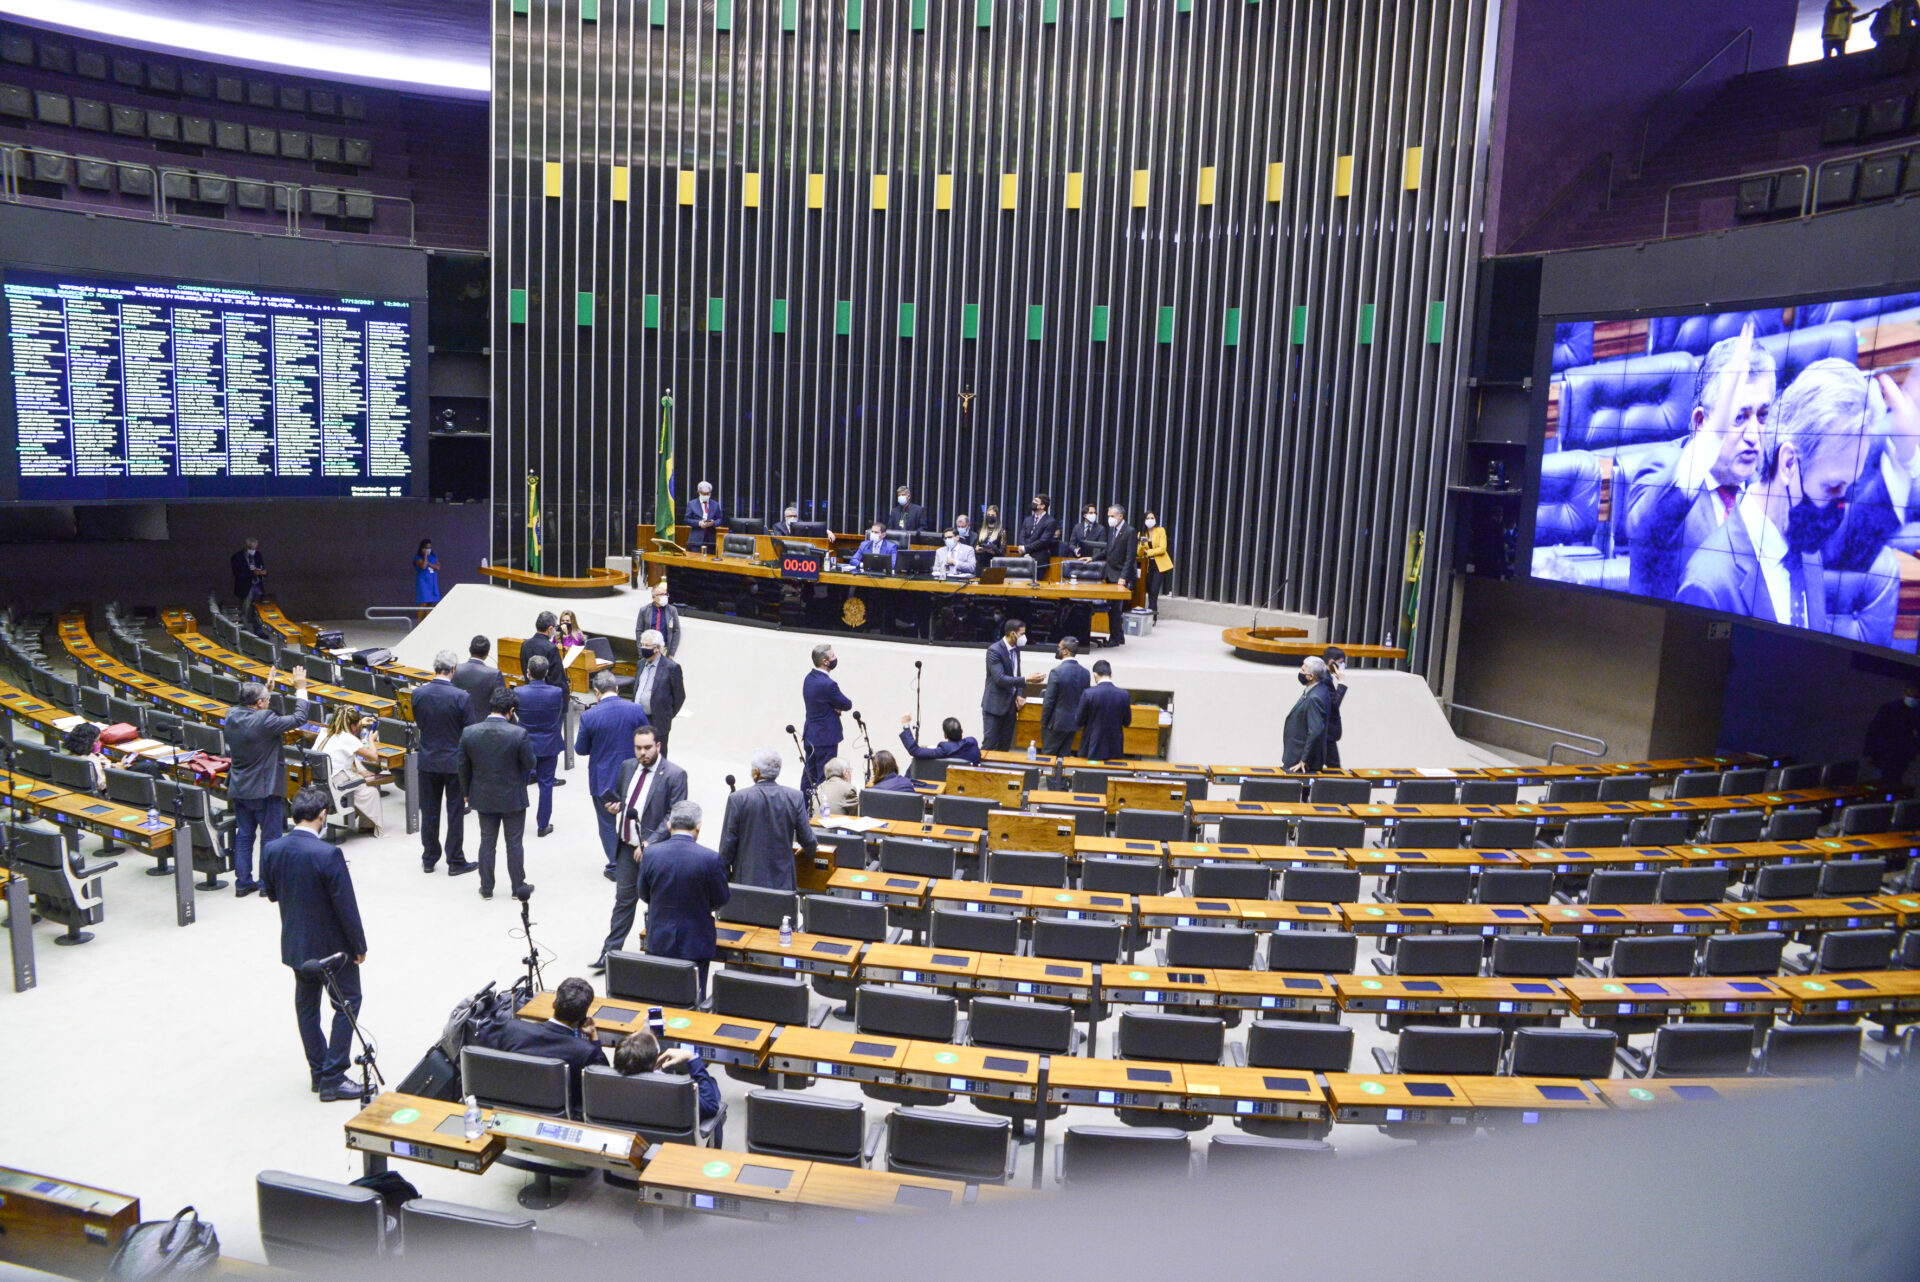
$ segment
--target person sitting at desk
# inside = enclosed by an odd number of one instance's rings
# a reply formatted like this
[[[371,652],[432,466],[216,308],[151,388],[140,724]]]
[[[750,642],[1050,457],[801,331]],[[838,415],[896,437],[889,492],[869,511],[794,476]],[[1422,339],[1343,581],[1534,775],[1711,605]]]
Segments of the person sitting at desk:
[[[891,752],[883,749],[875,752],[872,760],[873,778],[868,787],[872,789],[900,792],[916,792],[911,780],[899,774],[897,761]]]
[[[794,505],[790,504],[783,510],[782,519],[773,526],[769,533],[774,536],[787,537],[793,537],[793,527],[799,520],[798,508]]]
[[[563,651],[569,648],[583,647],[586,642],[586,636],[574,612],[570,610],[560,611],[555,641]]]
[[[949,716],[942,721],[943,741],[928,748],[919,744],[914,732],[911,715],[903,715],[901,737],[904,747],[914,759],[953,759],[972,766],[979,766],[981,759],[978,743],[972,736],[963,736],[963,726],[958,718]]]
[[[568,1116],[577,1119],[581,1114],[581,1074],[588,1065],[608,1066],[605,1054],[597,1042],[597,1035],[589,1012],[596,995],[590,983],[581,977],[563,979],[554,996],[552,1017],[539,1024],[516,1018],[505,1021],[490,1038],[494,1049],[559,1059],[566,1064],[568,1080]]]
[[[976,572],[975,550],[960,539],[958,530],[950,528],[944,532],[944,546],[936,550],[933,562],[933,575],[937,578],[971,578]]]
[[[710,1121],[720,1114],[722,1106],[719,1088],[696,1049],[681,1046],[662,1051],[652,1032],[642,1029],[628,1035],[615,1050],[612,1068],[621,1075],[629,1077],[652,1072],[683,1072],[693,1080],[697,1089],[699,1121]],[[710,1139],[716,1149],[722,1145],[722,1126],[715,1126]]]
[[[984,511],[982,524],[976,537],[972,541],[976,555],[976,562],[1006,555],[1006,534],[997,505],[988,505]]]
[[[851,768],[843,758],[834,757],[826,763],[820,783],[814,788],[820,816],[850,816],[856,813],[858,791],[851,778]]]
[[[67,755],[85,759],[89,766],[95,793],[104,793],[106,788],[105,769],[112,764],[103,752],[100,738],[102,727],[83,720],[66,731],[61,747]]]
[[[353,706],[341,706],[333,715],[327,731],[315,747],[328,758],[331,786],[342,802],[353,809],[370,827],[375,838],[385,835],[380,792],[372,781],[377,774],[380,757],[377,747],[362,737],[368,718],[365,712]]]
[[[892,570],[897,552],[897,546],[886,537],[888,526],[876,519],[869,528],[868,538],[860,544],[854,556],[854,562],[861,570],[866,570],[884,560],[888,571]]]

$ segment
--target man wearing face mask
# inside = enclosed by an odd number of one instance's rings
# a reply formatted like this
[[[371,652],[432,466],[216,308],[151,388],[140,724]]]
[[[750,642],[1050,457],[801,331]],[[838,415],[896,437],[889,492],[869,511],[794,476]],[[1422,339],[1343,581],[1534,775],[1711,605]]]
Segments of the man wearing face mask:
[[[975,541],[975,533],[971,526],[969,517],[966,512],[957,513],[953,525],[953,533],[961,543],[965,544],[971,548]]]
[[[687,519],[689,527],[688,550],[700,552],[712,552],[716,545],[719,526],[724,523],[724,512],[721,504],[713,498],[713,488],[708,481],[700,481],[697,487],[697,497],[687,510]]]
[[[1875,765],[1881,781],[1890,786],[1900,786],[1915,756],[1920,754],[1920,685],[1908,684],[1903,698],[1886,703],[1877,710],[1866,731],[1862,754]]]
[[[1025,638],[1025,624],[1017,618],[1008,618],[1003,625],[1002,639],[993,643],[986,653],[986,681],[982,699],[983,729],[979,747],[984,751],[1009,751],[1013,745],[1018,710],[1024,703],[1025,681],[1020,668],[1021,648]]]
[[[1069,543],[1076,557],[1088,560],[1103,559],[1108,545],[1108,528],[1100,522],[1097,508],[1092,503],[1084,506],[1079,523],[1075,525],[1069,537]]]
[[[1107,583],[1124,585],[1130,593],[1138,577],[1138,535],[1127,522],[1125,507],[1114,503],[1107,510],[1108,541],[1103,553],[1105,579]],[[1124,603],[1116,603],[1109,611],[1109,646],[1120,646],[1126,642],[1121,617],[1128,605]]]
[[[663,578],[653,584],[651,590],[651,603],[642,607],[637,617],[635,636],[638,645],[643,634],[650,629],[662,634],[666,655],[676,655],[680,641],[681,625],[678,609],[670,603],[668,582]]]
[[[902,485],[896,489],[896,503],[890,514],[888,523],[892,528],[915,532],[928,529],[924,507],[912,502],[909,487]]]
[[[773,536],[792,537],[794,524],[799,520],[798,508],[789,504],[783,511],[782,520],[775,525],[770,532]]]
[[[1055,555],[1058,538],[1058,524],[1050,514],[1050,500],[1044,493],[1033,496],[1029,515],[1023,518],[1019,534],[1019,545],[1023,555],[1034,558],[1036,578],[1044,578],[1050,562]]]
[[[1776,394],[1775,363],[1767,351],[1754,343],[1751,322],[1735,337],[1716,343],[1704,358],[1697,375],[1689,436],[1649,448],[1636,468],[1628,491],[1629,591],[1671,600],[1691,554],[1731,515],[1758,462],[1761,437]]]
[[[936,578],[972,578],[976,570],[976,561],[973,548],[959,538],[959,530],[949,529],[944,532],[944,546],[936,550],[933,563],[933,573]]]
[[[1782,395],[1764,435],[1758,470],[1732,515],[1712,533],[1689,560],[1676,596],[1678,602],[1882,645],[1890,644],[1899,585],[1891,551],[1882,548],[1868,571],[1847,585],[1827,575],[1820,550],[1846,520],[1846,498],[1861,472],[1867,450],[1868,388],[1867,378],[1846,360],[1827,358],[1807,366]],[[1847,601],[1830,601],[1842,587],[1850,589]]]
[[[859,546],[854,555],[854,561],[860,569],[865,570],[883,565],[890,571],[897,555],[897,547],[887,536],[887,528],[881,521],[875,520],[869,529],[868,536]]]
[[[645,710],[647,719],[656,731],[660,754],[666,755],[672,723],[684,704],[685,696],[682,668],[667,650],[661,633],[652,628],[642,633],[639,643],[639,661],[632,700]]]
[[[810,789],[818,785],[825,763],[837,756],[842,737],[840,714],[853,707],[830,674],[837,665],[837,658],[831,645],[818,645],[812,651],[813,668],[803,680],[803,697],[805,716],[802,737],[806,750],[802,788]]]

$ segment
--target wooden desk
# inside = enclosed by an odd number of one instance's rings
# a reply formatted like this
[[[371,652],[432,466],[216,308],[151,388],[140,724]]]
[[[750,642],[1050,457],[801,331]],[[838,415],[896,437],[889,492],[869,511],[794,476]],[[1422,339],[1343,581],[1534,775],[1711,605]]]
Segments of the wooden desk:
[[[1810,899],[1727,904],[1722,909],[1733,933],[1772,931],[1813,934],[1831,930],[1873,929],[1893,927],[1900,914],[1882,898]]]
[[[1543,927],[1534,909],[1521,905],[1443,904],[1393,904],[1341,904],[1342,926],[1353,934],[1375,936],[1426,934],[1471,934],[1485,936],[1540,933]]]
[[[977,852],[985,835],[983,830],[949,825],[903,821],[880,821],[876,827],[850,827],[848,817],[829,816],[813,820],[815,828],[831,831],[862,832],[872,846],[886,837],[936,841],[953,846],[964,852]]]
[[[969,1046],[947,1046],[930,1041],[910,1042],[901,1076],[901,1085],[932,1091],[1023,1101],[1034,1100],[1037,1090],[1039,1055]]]
[[[955,765],[949,765],[940,792],[944,795],[989,799],[1008,810],[1019,811],[1025,786],[1024,772]]]
[[[866,902],[875,902],[912,909],[924,908],[932,879],[901,874],[840,868],[836,868],[827,881],[827,893],[840,897]]]
[[[1792,1014],[1822,1016],[1846,1014],[1871,1016],[1876,1022],[1892,1024],[1913,1022],[1920,1017],[1920,971],[1891,970],[1882,972],[1836,973],[1777,977],[1771,982],[1790,997]]]
[[[516,589],[548,595],[567,597],[585,597],[614,595],[626,587],[630,581],[627,574],[601,566],[576,576],[555,576],[498,565],[483,565],[478,568],[481,575]]]
[[[1125,809],[1183,812],[1188,800],[1188,789],[1184,783],[1163,780],[1116,777],[1108,778],[1105,805],[1110,814]]]
[[[1035,888],[951,879],[934,880],[928,892],[928,908],[970,912],[988,912],[1026,917]]]
[[[837,978],[851,978],[857,973],[864,944],[858,940],[834,938],[797,931],[792,932],[790,945],[782,946],[776,928],[759,928],[750,932],[737,946],[746,964],[772,970],[819,974]]]
[[[1518,849],[1514,852],[1526,868],[1545,868],[1559,875],[1577,875],[1603,870],[1625,870],[1642,871],[1674,866],[1681,861],[1670,849],[1655,847],[1606,847],[1608,848]]]
[[[145,812],[104,798],[69,791],[22,774],[0,770],[0,796],[36,817],[63,827],[85,830],[110,842],[150,852],[167,850],[173,845],[173,821],[159,816],[149,820]]]
[[[1463,828],[1475,819],[1503,817],[1502,807],[1490,804],[1396,803],[1366,803],[1351,805],[1350,810],[1352,816],[1366,820],[1370,826],[1378,826],[1402,819],[1452,819],[1458,821]]]
[[[498,1108],[489,1117],[489,1134],[502,1140],[505,1151],[535,1158],[561,1161],[631,1176],[641,1163],[637,1160],[646,1143],[634,1131]]]
[[[1134,919],[1134,897],[1130,894],[1034,888],[1029,898],[1029,908],[1033,916],[1078,920],[1116,921],[1130,926]]]
[[[986,839],[986,850],[1012,850],[1060,853],[1071,857],[1074,851],[1075,825],[1072,819],[1054,815],[1032,813],[1016,810],[996,809],[989,812]]]
[[[1451,1076],[1324,1074],[1327,1095],[1335,1121],[1377,1124],[1446,1125],[1472,1125],[1475,1120],[1475,1110],[1463,1087]]]
[[[801,1203],[801,1190],[813,1163],[759,1154],[754,1155],[679,1144],[660,1144],[648,1150],[639,1178],[642,1204],[716,1213],[736,1218],[767,1221],[792,1219]]]
[[[893,982],[926,986],[957,993],[970,992],[981,955],[970,951],[928,948],[896,944],[869,944],[862,957],[862,980],[878,983]]]
[[[1346,805],[1280,802],[1256,802],[1208,799],[1190,803],[1190,809],[1194,823],[1201,826],[1218,823],[1223,818],[1237,816],[1274,816],[1296,818],[1350,818],[1352,807]]]
[[[563,667],[568,679],[568,688],[573,694],[585,695],[589,691],[591,677],[600,671],[611,669],[616,665],[601,660],[591,653],[578,646],[562,652]],[[520,656],[523,642],[520,638],[502,637],[496,641],[496,660],[501,673],[525,681],[525,675]],[[570,657],[577,652],[578,659]]]
[[[1342,905],[1337,904],[1268,900],[1235,900],[1237,921],[1231,923],[1247,928],[1266,931],[1307,930],[1335,931],[1342,928]]]
[[[1784,1013],[1788,1006],[1788,997],[1773,980],[1764,978],[1676,977],[1641,977],[1611,978],[1576,977],[1558,981],[1573,1000],[1572,1013],[1585,1019],[1654,1014],[1709,1016],[1731,1016]]]
[[[1314,1011],[1325,1012],[1337,1010],[1337,993],[1331,980],[1324,975],[1268,971],[1215,970],[1214,975],[1218,1004],[1221,1008],[1276,1012]]]
[[[710,1061],[758,1068],[771,1042],[774,1024],[694,1010],[662,1007],[664,1026],[659,1040],[665,1045],[681,1044],[696,1048]],[[629,1034],[647,1027],[647,1005],[629,999],[598,997],[590,1008],[598,1039],[605,1046],[615,1046]],[[553,993],[543,992],[534,994],[517,1012],[517,1017],[539,1023],[552,1017]]]
[[[1920,924],[1920,893],[1880,896],[1880,902],[1895,914],[1897,928],[1904,930]]]
[[[1167,843],[1169,863],[1176,869],[1192,868],[1211,863],[1232,864],[1262,864],[1277,870],[1292,867],[1323,867],[1348,865],[1352,860],[1349,852],[1335,848],[1316,848],[1270,845],[1229,845],[1202,843]]]
[[[189,654],[240,677],[265,684],[270,673],[274,676],[274,687],[291,691],[295,683],[286,670],[275,671],[271,666],[226,649],[196,630],[168,630],[176,644]],[[308,682],[308,692],[311,697],[330,703],[354,706],[375,717],[394,717],[398,709],[394,701],[319,682]]]
[[[77,1278],[94,1278],[102,1275],[125,1234],[141,1221],[139,1199],[19,1169],[0,1167],[0,1258],[14,1265]]]
[[[810,1165],[801,1190],[802,1206],[862,1215],[881,1213],[922,1212],[957,1209],[967,1204],[969,1187],[963,1182],[819,1162]]]
[[[1103,1000],[1119,1004],[1158,1006],[1170,1008],[1214,1006],[1217,989],[1214,971],[1194,968],[1169,968],[1119,963],[1101,965],[1100,974]]]
[[[1277,634],[1296,631],[1291,629],[1240,627],[1223,630],[1221,637],[1239,656],[1270,661],[1296,660],[1321,654],[1326,647],[1324,643],[1306,641]],[[1399,647],[1354,643],[1341,643],[1341,647],[1351,659],[1397,660],[1405,657],[1405,650]]]
[[[1727,919],[1715,906],[1663,905],[1618,905],[1555,904],[1538,906],[1537,910],[1549,935],[1606,936],[1681,933],[1709,934],[1725,927]]]
[[[1043,958],[980,953],[976,970],[975,989],[985,993],[1032,997],[1056,1001],[1083,1002],[1091,998],[1096,975],[1095,964]]]
[[[1565,1015],[1570,1009],[1570,1000],[1559,981],[1504,979],[1481,977],[1353,976],[1332,976],[1341,1010],[1368,1013],[1423,1013],[1453,1015],[1476,1014],[1551,1017]]]
[[[362,1153],[368,1173],[386,1169],[386,1159],[395,1157],[474,1174],[486,1171],[505,1149],[504,1139],[489,1132],[470,1140],[464,1134],[464,1101],[445,1101],[388,1091],[380,1095],[346,1123],[346,1147]],[[491,1118],[491,1110],[483,1110],[483,1119]]]
[[[1476,1111],[1479,1124],[1490,1127],[1514,1123],[1526,1125],[1538,1123],[1549,1116],[1608,1111],[1609,1105],[1592,1083],[1570,1078],[1541,1078],[1498,1076],[1463,1076],[1455,1079]]]
[[[1054,790],[1032,790],[1025,795],[1028,806],[1047,806],[1078,811],[1108,813],[1107,799],[1104,794]]]
[[[1358,847],[1343,852],[1350,865],[1367,875],[1391,875],[1408,868],[1456,868],[1519,867],[1526,852],[1494,848],[1432,848]]]
[[[222,722],[228,710],[227,705],[147,676],[112,657],[93,643],[88,632],[83,611],[74,609],[60,616],[57,629],[63,647],[76,664],[91,670],[131,698],[152,705],[163,705],[166,709],[184,717],[216,725]]]
[[[1075,834],[1073,845],[1074,856],[1082,860],[1092,857],[1150,858],[1165,862],[1167,855],[1166,842],[1108,837],[1084,836]]]
[[[1613,1109],[1634,1111],[1683,1105],[1723,1102],[1727,1100],[1824,1083],[1819,1080],[1754,1076],[1723,1078],[1695,1078],[1597,1079],[1590,1083]]]
[[[1104,1060],[1057,1056],[1049,1062],[1049,1103],[1154,1110],[1181,1110],[1185,1093],[1184,1064],[1148,1061]]]
[[[1184,1067],[1186,1111],[1233,1117],[1253,1117],[1280,1120],[1328,1121],[1331,1117],[1326,1095],[1317,1084],[1314,1074],[1281,1069],[1189,1064]]]
[[[810,1076],[895,1085],[911,1042],[901,1039],[858,1033],[848,1034],[807,1027],[790,1026],[782,1030],[767,1054],[766,1065],[775,1071]]]
[[[1198,898],[1156,895],[1137,896],[1140,924],[1150,930],[1174,927],[1207,926],[1233,927],[1241,923],[1240,901],[1228,899]]]

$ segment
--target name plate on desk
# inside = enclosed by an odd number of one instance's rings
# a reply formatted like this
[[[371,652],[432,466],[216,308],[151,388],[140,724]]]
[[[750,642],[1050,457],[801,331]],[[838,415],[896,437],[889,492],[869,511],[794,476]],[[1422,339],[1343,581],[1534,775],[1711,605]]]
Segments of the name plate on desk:
[[[559,1150],[595,1161],[596,1165],[618,1169],[631,1167],[637,1136],[631,1132],[589,1126],[558,1119],[550,1119],[496,1111],[488,1131],[504,1139],[509,1150],[535,1155],[553,1156]]]

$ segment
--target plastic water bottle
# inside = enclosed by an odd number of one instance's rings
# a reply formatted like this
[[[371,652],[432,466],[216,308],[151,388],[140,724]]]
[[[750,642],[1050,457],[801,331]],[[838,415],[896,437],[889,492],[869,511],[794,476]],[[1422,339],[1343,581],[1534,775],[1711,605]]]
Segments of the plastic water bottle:
[[[1036,742],[1030,739],[1026,752],[1026,757],[1029,762],[1036,761],[1038,755]]]
[[[465,1138],[470,1141],[477,1139],[483,1134],[485,1129],[480,1108],[474,1095],[469,1094],[465,1099],[464,1128]]]
[[[150,806],[146,813],[145,827],[150,831],[156,831],[160,828],[157,809]]]
[[[791,947],[793,934],[791,916],[783,916],[779,929],[779,943],[782,948]]]

